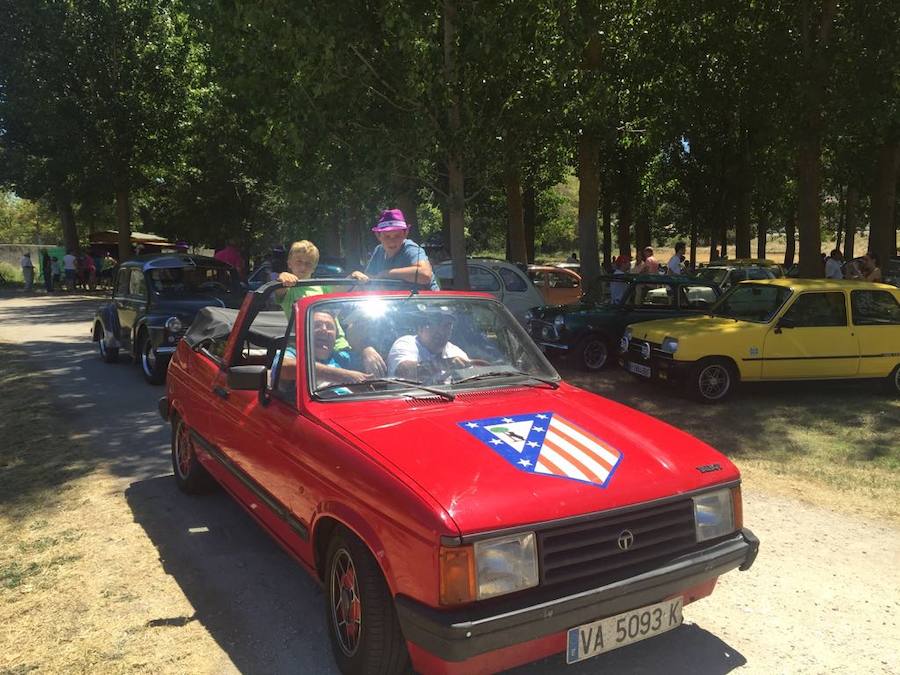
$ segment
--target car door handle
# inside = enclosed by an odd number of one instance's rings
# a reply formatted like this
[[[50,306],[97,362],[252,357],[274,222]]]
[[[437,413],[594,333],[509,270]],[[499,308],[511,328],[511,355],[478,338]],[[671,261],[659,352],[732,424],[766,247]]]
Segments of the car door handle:
[[[220,386],[213,387],[213,393],[223,399],[227,400],[229,396],[229,391],[224,388]]]

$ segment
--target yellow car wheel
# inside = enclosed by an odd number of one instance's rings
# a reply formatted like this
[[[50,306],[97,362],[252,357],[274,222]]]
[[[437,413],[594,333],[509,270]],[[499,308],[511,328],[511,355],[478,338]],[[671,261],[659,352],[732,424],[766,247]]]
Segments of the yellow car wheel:
[[[733,363],[723,358],[711,357],[700,360],[693,368],[687,381],[688,394],[697,400],[704,403],[716,403],[724,400],[731,394],[738,384],[739,376]]]

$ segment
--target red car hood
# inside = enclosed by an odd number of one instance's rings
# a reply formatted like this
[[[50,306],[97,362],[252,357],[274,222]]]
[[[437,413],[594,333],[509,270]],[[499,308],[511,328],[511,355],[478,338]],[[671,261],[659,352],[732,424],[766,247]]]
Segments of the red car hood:
[[[693,437],[646,414],[563,383],[557,391],[536,388],[461,394],[452,402],[411,401],[402,410],[392,405],[390,414],[340,414],[336,405],[331,420],[428,492],[445,509],[464,535],[584,514],[669,496],[739,478],[737,468],[719,452]],[[601,446],[612,468],[603,485],[537,471],[548,471],[544,459],[539,469],[527,458],[538,459],[538,453],[551,458],[554,431],[567,430],[576,447]],[[501,431],[500,436],[492,432],[502,428],[505,419],[514,439],[525,437],[537,446],[525,448],[523,440],[512,440]],[[555,423],[545,437],[543,434],[547,420]],[[511,446],[492,440],[506,437]],[[592,475],[595,480],[605,477],[598,472]]]

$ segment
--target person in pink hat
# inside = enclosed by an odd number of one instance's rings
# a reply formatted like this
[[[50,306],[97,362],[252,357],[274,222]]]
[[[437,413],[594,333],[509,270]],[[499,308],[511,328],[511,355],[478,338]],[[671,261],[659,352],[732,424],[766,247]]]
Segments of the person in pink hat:
[[[411,289],[426,290],[440,290],[426,253],[422,247],[406,237],[409,230],[402,211],[397,208],[383,211],[377,224],[372,230],[379,242],[368,263],[364,272],[355,271],[349,276],[362,281],[373,279],[392,279],[405,281]]]

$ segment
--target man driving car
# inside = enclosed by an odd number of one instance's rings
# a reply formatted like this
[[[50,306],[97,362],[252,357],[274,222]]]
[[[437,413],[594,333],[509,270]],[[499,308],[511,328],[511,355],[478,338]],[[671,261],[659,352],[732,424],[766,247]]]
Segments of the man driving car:
[[[416,334],[401,336],[393,343],[388,356],[388,376],[400,377],[422,381],[426,378],[434,382],[449,380],[449,370],[463,368],[470,366],[470,359],[464,351],[449,341],[453,327],[454,317],[446,307],[432,307],[424,310],[420,319]]]

